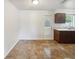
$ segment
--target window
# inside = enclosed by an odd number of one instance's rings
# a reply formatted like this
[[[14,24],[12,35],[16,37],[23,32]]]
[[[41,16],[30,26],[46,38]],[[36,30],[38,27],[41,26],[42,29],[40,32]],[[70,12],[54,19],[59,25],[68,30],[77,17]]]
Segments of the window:
[[[68,25],[74,27],[75,27],[75,15],[73,14],[67,14],[66,17],[66,23],[70,24]]]

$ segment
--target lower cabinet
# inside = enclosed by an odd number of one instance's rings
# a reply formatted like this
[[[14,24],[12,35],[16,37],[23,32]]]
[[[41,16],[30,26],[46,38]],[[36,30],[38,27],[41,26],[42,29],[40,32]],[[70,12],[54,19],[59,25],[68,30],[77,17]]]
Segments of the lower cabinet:
[[[54,40],[55,40],[60,43],[75,43],[75,31],[62,31],[54,30]]]

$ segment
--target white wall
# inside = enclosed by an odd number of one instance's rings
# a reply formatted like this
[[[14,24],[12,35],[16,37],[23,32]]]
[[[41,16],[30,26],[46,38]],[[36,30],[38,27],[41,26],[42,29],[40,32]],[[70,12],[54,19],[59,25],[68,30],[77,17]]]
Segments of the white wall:
[[[20,27],[20,32],[18,38],[19,39],[27,39],[25,40],[32,39],[30,40],[34,39],[51,39],[51,37],[49,34],[50,31],[48,30],[52,30],[47,28],[45,30],[44,23],[45,19],[47,16],[51,16],[47,18],[51,19],[50,20],[51,22],[52,18],[52,15],[51,17],[52,12],[50,11],[38,11],[28,10],[30,11],[26,10],[22,10],[24,11],[19,11]],[[47,32],[47,35],[49,35],[47,38],[45,38],[44,33],[45,32]]]
[[[11,4],[8,0],[5,0],[5,7],[4,5],[5,9],[4,11],[5,13],[4,17],[5,17],[4,21],[5,25],[4,28],[5,26],[4,32],[5,30],[5,37],[4,42],[5,40],[4,52],[4,56],[5,56],[9,53],[12,48],[16,43],[18,40],[15,38],[17,38],[18,26],[18,18],[17,17],[18,13],[17,15],[18,11],[15,7],[15,6]]]
[[[70,14],[74,14],[74,10],[66,9],[56,9],[58,10],[50,11],[44,11],[38,10],[40,11],[34,10],[20,10],[19,13],[20,27],[20,29],[18,39],[29,40],[35,39],[33,40],[39,39],[37,40],[42,39],[44,40],[45,39],[53,39],[53,29],[55,28],[59,28],[67,25],[65,23],[59,24],[55,24],[54,21],[54,14],[57,13],[63,13]],[[44,25],[44,23],[48,16],[48,18],[49,18],[52,24],[52,30],[49,26],[49,28],[46,28]]]

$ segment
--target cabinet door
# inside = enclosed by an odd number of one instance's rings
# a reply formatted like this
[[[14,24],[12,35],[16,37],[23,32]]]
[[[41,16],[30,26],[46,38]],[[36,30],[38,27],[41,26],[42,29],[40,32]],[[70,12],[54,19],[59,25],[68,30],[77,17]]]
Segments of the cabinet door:
[[[54,40],[58,41],[59,43],[60,39],[59,40],[60,37],[59,36],[60,32],[54,29]]]
[[[65,23],[65,13],[56,13],[55,16],[55,23]]]

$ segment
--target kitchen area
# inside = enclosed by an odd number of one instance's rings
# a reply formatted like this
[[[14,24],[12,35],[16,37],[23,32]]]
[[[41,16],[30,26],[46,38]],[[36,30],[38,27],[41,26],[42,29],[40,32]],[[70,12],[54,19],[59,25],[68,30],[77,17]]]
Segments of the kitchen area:
[[[75,15],[73,11],[71,10],[57,10],[57,11],[54,15],[54,23],[55,23],[53,31],[54,31],[54,40],[60,43],[65,43],[72,44],[70,43],[74,44],[75,42]]]

